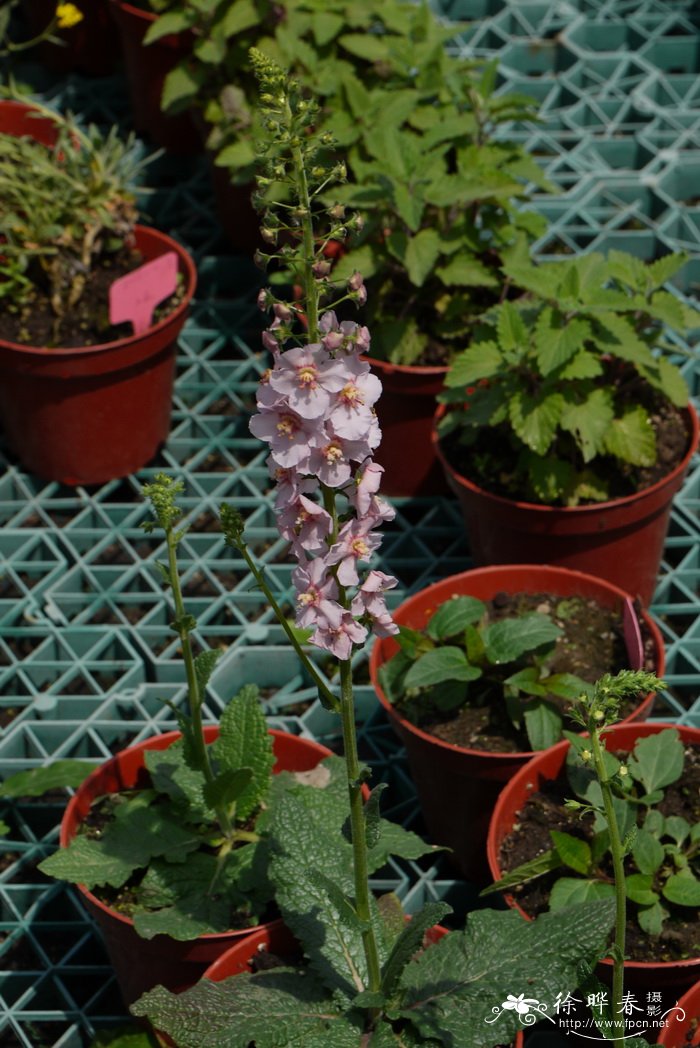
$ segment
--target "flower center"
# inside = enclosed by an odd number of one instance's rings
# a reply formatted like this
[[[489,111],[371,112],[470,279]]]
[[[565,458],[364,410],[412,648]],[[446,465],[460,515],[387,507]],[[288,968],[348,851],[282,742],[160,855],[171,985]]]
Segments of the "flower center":
[[[335,443],[331,443],[323,449],[323,454],[326,460],[330,465],[334,464],[343,458],[343,451],[339,444]]]
[[[357,559],[367,559],[370,553],[370,548],[362,537],[357,537],[352,542],[350,547],[353,554]]]
[[[297,596],[297,603],[304,607],[317,603],[320,595],[316,587],[310,586],[306,592],[302,593]]]
[[[281,437],[286,437],[291,440],[295,437],[299,429],[299,426],[296,420],[291,415],[286,415],[281,417],[276,426],[278,433]]]
[[[299,367],[297,371],[297,381],[300,386],[312,389],[316,387],[317,383],[317,367],[312,363],[308,363]]]
[[[364,404],[364,397],[360,389],[355,385],[351,383],[343,388],[339,395],[341,401],[346,405],[353,408],[354,406]]]

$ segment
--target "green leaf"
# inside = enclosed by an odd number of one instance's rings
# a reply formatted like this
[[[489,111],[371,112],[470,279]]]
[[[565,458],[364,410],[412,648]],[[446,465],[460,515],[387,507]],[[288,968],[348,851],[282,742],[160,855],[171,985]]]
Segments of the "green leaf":
[[[463,596],[452,598],[443,602],[429,621],[427,628],[428,635],[433,639],[439,641],[463,633],[467,626],[479,621],[486,612],[486,605],[476,598],[468,596]]]
[[[684,407],[688,404],[689,391],[687,383],[681,371],[670,361],[661,356],[657,361],[658,379],[658,385],[662,392],[678,407]]]
[[[77,788],[93,770],[99,766],[93,762],[71,759],[55,761],[44,767],[17,773],[7,778],[0,786],[0,797],[16,798],[21,797],[36,797],[60,787]]]
[[[220,983],[204,980],[183,993],[176,995],[160,986],[144,995],[130,1008],[134,1015],[148,1018],[155,1028],[169,1035],[180,1048],[249,1048],[251,1042],[262,1048],[358,1048],[362,1031],[352,1021],[340,1014],[329,1000],[327,989],[310,970],[281,968],[249,975],[244,973]]]
[[[131,800],[123,802],[117,809],[114,820],[107,824],[99,840],[77,835],[67,848],[61,849],[43,861],[38,868],[51,876],[72,882],[85,884],[89,888],[99,885],[118,887],[124,884],[135,870],[147,866],[153,858],[164,857],[176,862],[184,862],[188,854],[201,846],[201,838],[155,807],[148,807],[154,796],[145,790]]]
[[[367,62],[384,62],[390,60],[390,55],[387,44],[381,36],[365,33],[345,34],[338,38],[338,43],[343,49]]]
[[[591,849],[587,842],[567,833],[551,830],[550,835],[556,851],[564,864],[575,871],[585,876],[589,873],[591,862]]]
[[[237,802],[242,793],[249,787],[253,777],[252,768],[241,768],[235,771],[228,770],[217,776],[213,782],[205,784],[203,792],[207,804],[214,809],[221,807],[227,809]]]
[[[148,45],[170,34],[177,34],[189,29],[192,23],[192,12],[182,10],[167,12],[156,19],[148,28],[143,39],[143,44]]]
[[[508,888],[524,884],[551,871],[561,868],[562,862],[557,852],[552,848],[531,860],[520,865],[507,873],[496,883],[482,890],[480,895],[484,896],[499,891],[504,891]]]
[[[650,874],[636,873],[638,874],[630,874],[625,877],[625,891],[627,898],[639,905],[645,907],[651,906],[655,904],[659,901],[659,895],[652,889],[653,881],[653,876]]]
[[[144,753],[144,763],[151,776],[153,786],[158,792],[168,795],[191,820],[197,821],[212,820],[213,813],[204,796],[204,773],[191,765],[182,740],[179,740],[163,751],[151,750]]]
[[[596,389],[581,403],[566,403],[561,413],[560,424],[563,429],[573,434],[580,449],[584,462],[589,462],[604,451],[609,430],[614,418],[614,411],[611,391],[605,389]]]
[[[567,322],[549,306],[540,313],[535,330],[535,344],[537,352],[537,358],[541,374],[545,376],[566,364],[584,349],[586,341],[591,337],[591,328],[588,322],[575,318]]]
[[[575,906],[566,912],[542,915],[534,921],[526,921],[513,911],[480,910],[468,916],[465,932],[449,934],[422,954],[404,970],[401,982],[405,992],[401,1013],[425,1037],[431,1040],[439,1030],[441,1043],[472,1048],[491,1048],[496,1040],[506,1044],[520,1028],[518,1015],[506,1011],[499,1017],[497,1029],[486,1022],[510,995],[522,993],[545,1004],[550,1013],[558,994],[564,994],[576,988],[580,981],[582,961],[594,962],[604,947],[613,919],[613,903],[597,900],[593,905]]]
[[[604,443],[605,449],[608,453],[634,465],[648,467],[655,464],[657,455],[655,433],[646,410],[640,405],[627,409],[621,417],[614,418],[608,428]]]
[[[405,254],[405,262],[407,273],[412,284],[417,287],[421,287],[430,275],[441,252],[441,240],[438,232],[431,228],[421,229],[415,236],[408,238]]]
[[[551,703],[536,699],[525,704],[523,714],[528,740],[533,751],[546,749],[561,741],[563,720],[561,712]]]
[[[660,868],[664,860],[665,854],[664,850],[658,839],[645,829],[639,827],[632,851],[632,855],[636,866],[641,873],[652,875]]]
[[[201,75],[197,75],[187,65],[179,65],[168,73],[165,79],[161,101],[162,110],[167,110],[176,105],[183,106],[198,95],[201,88]]]
[[[467,386],[475,383],[484,378],[491,378],[499,373],[505,364],[502,354],[495,342],[482,342],[472,346],[454,359],[446,379],[447,388]]]
[[[450,680],[468,682],[477,679],[483,674],[479,668],[470,665],[463,650],[459,648],[450,646],[444,646],[428,652],[420,657],[408,672],[404,681],[404,685],[407,690],[415,688],[424,688]]]
[[[381,821],[380,810],[381,793],[387,788],[388,784],[384,783],[379,783],[371,792],[364,809],[365,825],[365,832],[367,848],[370,849],[376,845],[379,841]]]
[[[691,827],[687,820],[679,816],[666,816],[665,823],[664,836],[670,836],[675,842],[679,849],[683,843],[689,836],[691,831]]]
[[[380,667],[378,673],[379,683],[388,701],[393,704],[400,702],[405,693],[404,678],[407,671],[413,664],[413,659],[403,651],[400,651]]]
[[[96,1033],[94,1040],[90,1043],[90,1048],[160,1048],[157,1039],[153,1033],[147,1030],[122,1026],[117,1028],[103,1029]]]
[[[227,39],[246,30],[259,25],[260,19],[260,14],[253,0],[234,0],[234,2],[227,5],[227,9],[221,25],[224,35]]]
[[[646,794],[663,788],[677,781],[682,773],[684,761],[684,749],[678,730],[670,728],[653,735],[638,739],[627,766],[631,775],[644,786]]]
[[[604,312],[598,312],[595,317],[610,338],[602,343],[604,350],[622,359],[645,368],[653,368],[655,364],[655,359],[651,351],[644,341],[636,334],[631,318]]]
[[[504,619],[494,622],[482,632],[488,659],[492,664],[511,663],[525,653],[554,642],[561,634],[561,629],[545,615],[536,612],[515,618]]]
[[[371,846],[368,852],[368,867],[370,873],[380,870],[392,856],[412,860],[418,859],[427,854],[433,854],[441,849],[437,846],[426,843],[416,834],[391,821],[382,819],[379,825],[379,834],[377,842]]]
[[[210,679],[218,661],[225,649],[221,648],[214,648],[200,652],[196,657],[194,661],[196,677],[200,689],[200,693],[203,693]]]
[[[528,333],[522,318],[516,307],[511,303],[506,301],[499,307],[498,314],[497,327],[499,342],[502,349],[506,351],[522,349],[528,340]]]
[[[571,906],[585,902],[601,902],[614,899],[615,893],[614,886],[597,880],[564,877],[559,879],[553,886],[550,895],[550,911],[566,910]]]
[[[381,991],[387,997],[391,997],[397,988],[401,976],[405,968],[422,946],[425,934],[445,916],[453,911],[446,903],[433,902],[426,904],[422,910],[407,923],[394,945],[381,973]]]
[[[456,257],[446,265],[439,267],[436,271],[437,275],[445,286],[488,288],[498,286],[497,276],[479,261],[464,254]]]
[[[700,907],[700,882],[688,868],[679,873],[670,876],[663,885],[662,894],[668,901],[677,905],[693,907]]]
[[[551,444],[560,421],[565,401],[558,391],[545,396],[531,394],[520,388],[510,399],[508,407],[510,422],[517,436],[530,448],[539,455],[545,455]]]
[[[653,937],[657,937],[662,933],[664,920],[668,919],[669,911],[657,900],[653,905],[640,908],[637,913],[637,919],[640,926],[647,934]]]
[[[236,819],[242,823],[259,807],[270,785],[274,760],[271,737],[268,732],[264,713],[258,697],[258,688],[248,684],[228,704],[221,715],[219,736],[210,749],[223,770],[235,772],[242,768],[249,768],[252,772],[251,782],[237,800]]]

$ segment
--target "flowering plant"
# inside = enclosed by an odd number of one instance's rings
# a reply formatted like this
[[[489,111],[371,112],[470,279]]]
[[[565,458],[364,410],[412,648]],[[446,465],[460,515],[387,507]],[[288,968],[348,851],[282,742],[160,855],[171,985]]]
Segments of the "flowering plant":
[[[54,14],[51,20],[39,34],[28,40],[18,42],[12,40],[9,36],[10,21],[14,10],[21,0],[7,0],[0,9],[0,57],[6,57],[11,54],[23,51],[35,46],[45,40],[53,40],[54,30],[70,29],[82,21],[83,15],[79,7],[72,3],[57,3]]]
[[[453,933],[424,950],[424,935],[450,908],[433,903],[406,923],[394,899],[375,900],[368,889],[368,858],[382,832],[395,841],[404,831],[378,820],[380,783],[363,802],[363,785],[369,773],[358,761],[350,654],[371,630],[381,635],[396,632],[384,600],[395,580],[374,570],[359,572],[380,542],[376,527],[392,513],[378,494],[381,471],[371,460],[380,436],[372,409],[380,390],[361,358],[370,334],[352,322],[337,320],[333,307],[321,312],[320,299],[333,291],[322,249],[328,237],[343,235],[334,208],[320,208],[320,192],[344,173],[339,165],[330,170],[319,162],[319,148],[328,143],[313,132],[317,111],[280,69],[255,51],[267,139],[261,147],[263,191],[273,179],[286,188],[284,203],[265,214],[264,227],[283,241],[274,257],[295,268],[304,292],[301,303],[290,305],[266,290],[259,302],[274,315],[264,339],[274,361],[261,386],[251,429],[271,446],[270,468],[278,482],[277,503],[280,525],[296,557],[297,622],[313,629],[312,642],[333,653],[339,662],[340,696],[320,684],[321,701],[341,715],[346,770],[346,800],[320,810],[313,795],[302,801],[289,790],[276,806],[272,821],[270,874],[282,914],[305,954],[305,964],[242,975],[217,985],[206,980],[178,997],[158,986],[132,1008],[185,1048],[221,1042],[232,1048],[290,1045],[385,1048],[450,1043],[485,1048],[513,1035],[522,1013],[511,1009],[496,1032],[486,1021],[492,1002],[504,1000],[516,980],[544,1002],[578,981],[581,962],[595,960],[610,926],[610,906],[585,904],[529,924],[514,913],[482,911],[471,916],[465,933]],[[239,550],[309,668],[309,662],[244,543],[242,519],[226,506],[220,514],[227,540]],[[355,274],[331,306],[345,299],[364,300],[362,279]],[[313,219],[320,213],[325,222],[321,232]],[[304,330],[293,330],[303,314]]]

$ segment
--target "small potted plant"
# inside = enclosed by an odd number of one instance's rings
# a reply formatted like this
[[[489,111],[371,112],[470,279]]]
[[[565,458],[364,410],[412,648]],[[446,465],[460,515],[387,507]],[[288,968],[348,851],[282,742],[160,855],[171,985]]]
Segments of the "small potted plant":
[[[407,751],[408,760],[431,838],[449,847],[463,875],[478,880],[487,875],[484,856],[477,842],[485,842],[490,815],[503,784],[528,761],[533,750],[545,749],[561,739],[570,700],[605,671],[642,666],[664,672],[664,646],[659,630],[646,612],[632,611],[630,596],[603,580],[564,569],[533,564],[474,569],[433,584],[408,599],[393,613],[401,634],[377,640],[370,657],[370,675],[379,699]],[[653,695],[639,696],[625,708],[626,719],[646,718],[652,705]]]
[[[370,632],[393,635],[396,629],[386,609],[384,593],[394,580],[359,567],[379,544],[378,528],[391,512],[378,496],[379,476],[366,449],[377,445],[376,423],[366,401],[378,391],[356,343],[357,326],[338,331],[328,314],[319,312],[320,293],[329,287],[313,270],[323,257],[317,234],[318,189],[333,173],[319,164],[314,107],[270,60],[255,51],[269,136],[264,153],[264,180],[274,171],[286,182],[285,205],[276,216],[289,231],[299,224],[298,246],[281,257],[297,266],[306,331],[281,337],[295,309],[267,290],[260,301],[275,314],[267,335],[281,345],[275,364],[262,383],[251,429],[270,445],[271,467],[278,479],[277,506],[291,528],[299,625],[313,629],[311,641],[338,659],[341,694],[330,705],[341,718],[346,777],[336,805],[317,804],[321,791],[285,790],[270,820],[271,852],[269,869],[286,926],[296,939],[264,937],[281,955],[253,974],[246,970],[250,954],[231,963],[241,973],[219,983],[206,979],[179,997],[158,986],[131,1008],[184,1048],[216,1043],[264,1048],[282,1044],[395,1045],[453,1043],[485,1048],[511,1040],[529,1009],[520,986],[548,1008],[561,988],[576,982],[608,934],[610,905],[573,907],[550,923],[528,924],[517,915],[485,910],[471,916],[466,932],[425,937],[449,908],[433,903],[406,923],[395,899],[374,900],[367,881],[368,858],[389,830],[378,823],[380,785],[362,803],[362,785],[368,773],[358,762],[351,657]],[[240,551],[259,585],[266,582],[246,547],[241,516],[229,507],[221,511],[226,540]],[[353,436],[343,436],[336,428],[353,419]],[[493,1010],[503,1015],[496,1029]],[[366,394],[363,403],[350,390]]]
[[[476,563],[505,563],[516,559],[567,566],[605,577],[649,604],[654,591],[672,501],[698,443],[698,423],[684,379],[668,355],[669,346],[661,335],[664,324],[680,334],[699,325],[699,314],[663,287],[685,261],[684,255],[670,255],[648,264],[619,251],[536,265],[523,262],[507,264],[504,272],[529,294],[518,303],[504,302],[486,319],[473,343],[456,358],[448,377],[434,440],[450,484],[461,502]]]
[[[167,235],[137,224],[134,182],[143,164],[133,139],[122,142],[114,129],[104,136],[93,127],[83,131],[70,116],[62,117],[39,105],[9,101],[0,110],[4,127],[0,137],[0,208],[4,216],[0,279],[0,415],[10,447],[25,467],[43,477],[69,484],[94,484],[125,475],[144,465],[168,436],[177,339],[194,292],[197,272],[188,253]]]
[[[81,784],[68,806],[61,825],[59,850],[40,864],[42,872],[76,884],[83,902],[100,927],[125,1000],[129,1004],[157,982],[178,990],[193,983],[216,957],[256,926],[277,916],[267,869],[267,825],[281,788],[299,782],[284,772],[309,773],[332,752],[311,740],[268,729],[256,686],[246,686],[228,703],[217,725],[202,726],[205,688],[223,649],[205,650],[194,656],[191,635],[197,624],[184,605],[177,565],[177,547],[187,529],[179,526],[181,511],[176,501],[183,485],[162,474],[143,489],[156,518],[143,524],[148,533],[159,527],[166,539],[169,561],[161,569],[171,591],[174,617],[172,627],[180,641],[188,690],[189,713],[175,710],[181,731],[155,736],[125,750],[93,771]],[[31,786],[35,793],[45,775],[47,788],[57,783],[64,772],[75,775],[75,761],[33,773]],[[331,764],[316,781],[320,787],[334,780],[339,771]],[[313,666],[310,671],[321,688],[327,688]],[[411,855],[425,850],[416,839]]]
[[[618,723],[621,702],[636,682],[633,674],[602,678],[590,695],[582,694],[571,709],[585,736],[566,733],[566,740],[536,757],[507,784],[496,806],[489,832],[488,855],[496,889],[507,890],[507,901],[529,915],[568,906],[574,899],[616,899],[618,952],[613,959],[623,961],[630,989],[663,993],[663,1012],[697,979],[700,972],[700,867],[697,860],[700,823],[697,783],[700,778],[700,730],[663,724],[626,725]]]

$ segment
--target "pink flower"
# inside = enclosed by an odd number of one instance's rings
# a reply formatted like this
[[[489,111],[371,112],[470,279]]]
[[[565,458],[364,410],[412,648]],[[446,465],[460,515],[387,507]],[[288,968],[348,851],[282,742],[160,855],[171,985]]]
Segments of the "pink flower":
[[[284,508],[278,518],[281,536],[293,543],[296,551],[304,550],[310,553],[326,552],[328,547],[325,540],[331,533],[333,526],[332,517],[319,505],[302,494]]]
[[[397,634],[399,629],[392,619],[385,602],[384,593],[397,585],[397,579],[382,572],[374,570],[367,575],[351,605],[351,611],[357,617],[368,616],[371,620],[373,633],[381,638]]]
[[[272,458],[275,463],[284,468],[296,467],[304,473],[311,457],[312,449],[317,448],[327,439],[322,428],[302,418],[283,405],[278,407],[267,407],[259,405],[261,410],[251,418],[249,425],[250,431],[258,438],[270,444]]]
[[[373,497],[379,489],[384,468],[370,459],[356,473],[355,477],[354,490],[348,494],[351,501],[359,516],[363,517],[368,514]]]
[[[297,567],[291,576],[296,590],[296,601],[297,605],[296,624],[302,628],[318,625],[320,618],[327,623],[327,615],[334,616],[333,605],[329,602],[336,602],[338,595],[338,588],[334,577],[328,573],[328,568],[322,557],[317,558]]]
[[[336,353],[342,349],[345,354],[355,353],[367,353],[370,348],[370,334],[368,328],[351,321],[338,322],[337,317],[334,311],[326,311],[319,320],[319,327],[323,335],[322,343],[329,352]]]
[[[331,409],[329,420],[336,434],[348,439],[359,439],[372,430],[376,420],[372,407],[381,394],[382,389],[380,380],[370,373],[367,365],[355,359],[352,364],[357,364],[359,373],[353,376],[352,369],[348,369],[347,380],[343,387],[336,393]]]
[[[271,387],[286,397],[290,407],[304,419],[320,419],[328,410],[331,404],[331,395],[341,390],[345,381],[345,376],[342,363],[336,362],[327,355],[320,344],[312,344],[304,347],[297,347],[287,351],[282,354],[270,378]]]
[[[345,661],[351,657],[353,644],[359,645],[364,643],[367,637],[367,629],[356,621],[351,612],[342,608],[339,604],[328,602],[324,604],[322,615],[319,618],[315,632],[310,639],[312,643],[330,652],[339,659]]]
[[[378,548],[381,543],[381,536],[377,534],[371,534],[369,529],[362,521],[350,520],[342,527],[338,536],[338,540],[331,548],[327,557],[327,564],[332,565],[338,564],[337,578],[342,586],[356,585],[360,582],[356,565],[361,561],[369,561],[374,550]]]
[[[350,480],[352,473],[351,462],[359,462],[369,456],[373,448],[380,439],[378,427],[372,426],[369,435],[373,441],[371,445],[368,439],[349,440],[326,431],[326,439],[321,446],[313,450],[310,456],[308,472],[315,474],[322,483],[335,488],[343,486]]]

